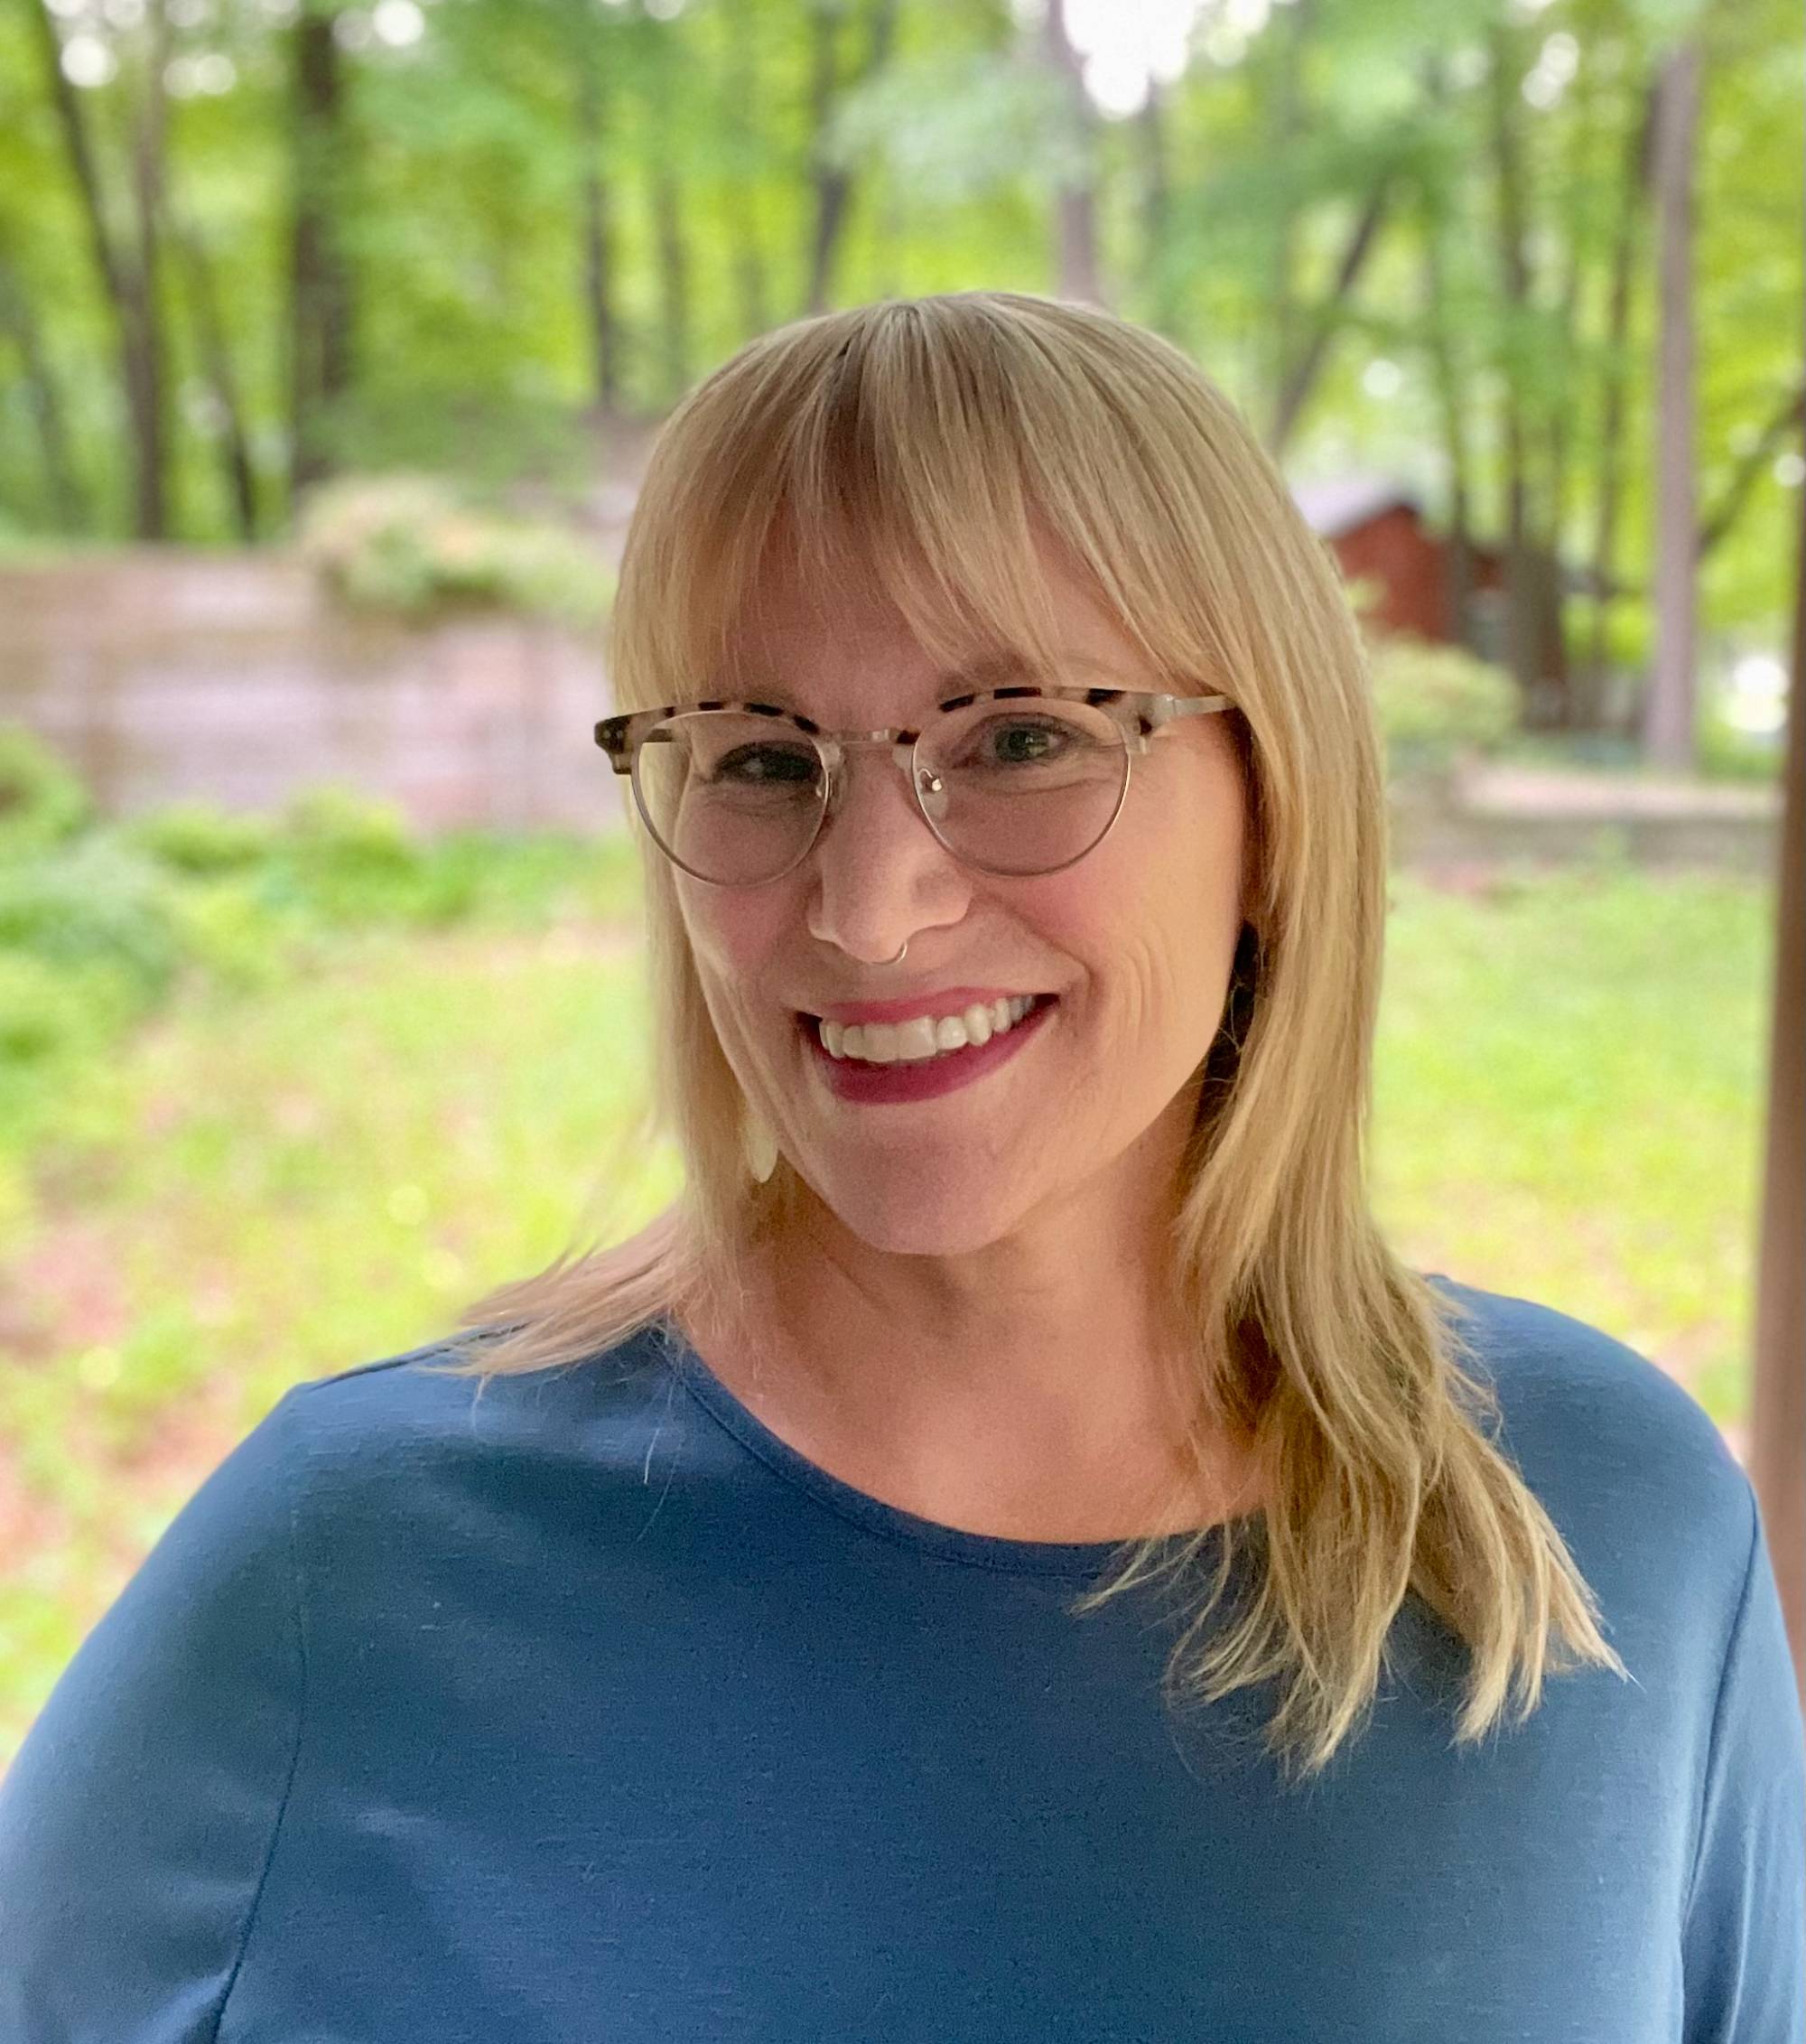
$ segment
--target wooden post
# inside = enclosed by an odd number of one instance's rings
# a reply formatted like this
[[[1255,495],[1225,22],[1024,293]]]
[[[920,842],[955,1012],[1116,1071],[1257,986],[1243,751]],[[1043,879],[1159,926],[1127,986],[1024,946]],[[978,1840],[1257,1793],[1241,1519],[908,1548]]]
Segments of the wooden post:
[[[1754,1394],[1749,1438],[1750,1474],[1758,1497],[1788,1627],[1802,1705],[1806,1705],[1806,496],[1803,492],[1796,574],[1796,597],[1782,830],[1766,1162],[1758,1265]]]

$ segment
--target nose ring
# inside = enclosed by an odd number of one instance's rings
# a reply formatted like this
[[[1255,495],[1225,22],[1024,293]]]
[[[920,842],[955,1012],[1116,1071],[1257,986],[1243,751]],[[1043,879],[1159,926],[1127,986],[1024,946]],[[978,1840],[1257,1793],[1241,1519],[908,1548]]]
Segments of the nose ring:
[[[901,963],[907,951],[908,944],[907,938],[896,957],[888,963],[893,966]]]

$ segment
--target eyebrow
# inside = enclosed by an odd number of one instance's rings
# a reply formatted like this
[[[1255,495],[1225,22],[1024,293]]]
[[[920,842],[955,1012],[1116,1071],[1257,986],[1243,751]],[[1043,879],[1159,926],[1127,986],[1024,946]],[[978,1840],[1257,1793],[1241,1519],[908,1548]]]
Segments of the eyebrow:
[[[930,708],[949,698],[1034,676],[1039,669],[1026,654],[1008,652],[980,658],[963,666],[937,672],[931,685],[932,692],[923,708]],[[796,690],[775,679],[749,685],[754,693],[738,697],[725,688],[713,692],[722,698],[768,702],[801,714],[809,714],[798,702]],[[1112,676],[1120,686],[1129,686],[1128,679],[1117,674],[1109,662],[1096,656],[1061,649],[1056,657],[1062,667],[1083,667],[1097,674]]]

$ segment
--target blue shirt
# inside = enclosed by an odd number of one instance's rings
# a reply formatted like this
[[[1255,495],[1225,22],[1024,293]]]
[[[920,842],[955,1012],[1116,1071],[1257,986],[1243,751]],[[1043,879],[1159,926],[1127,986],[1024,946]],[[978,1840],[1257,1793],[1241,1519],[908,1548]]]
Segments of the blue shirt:
[[[1177,1607],[1144,1590],[1077,1619],[1064,1608],[1112,1555],[1108,1545],[1024,1542],[945,1528],[849,1488],[775,1437],[686,1348],[651,1329],[583,1365],[474,1386],[418,1367],[443,1351],[421,1349],[291,1391],[191,1501],[70,1665],[0,1790],[0,2040],[12,2044],[642,2044],[694,2039],[1280,2044],[1794,2044],[1806,2034],[1806,1755],[1777,1592],[1751,1488],[1706,1414],[1672,1380],[1605,1334],[1535,1304],[1455,1287],[1473,1305],[1510,1452],[1566,1537],[1633,1681],[1599,1668],[1552,1676],[1531,1719],[1458,1750],[1451,1730],[1462,1666],[1450,1637],[1413,1597],[1400,1612],[1373,1722],[1315,1783],[1287,1790],[1258,1742],[1275,1692],[1247,1690],[1187,1719],[1164,1715],[1156,1693]]]

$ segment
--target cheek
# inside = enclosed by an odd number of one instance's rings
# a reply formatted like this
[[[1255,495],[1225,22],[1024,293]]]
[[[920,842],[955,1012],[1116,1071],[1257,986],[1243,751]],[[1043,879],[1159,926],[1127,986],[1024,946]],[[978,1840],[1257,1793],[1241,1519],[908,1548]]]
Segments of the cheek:
[[[1065,905],[1065,927],[1075,948],[1098,977],[1101,1005],[1124,1028],[1197,1040],[1200,1058],[1220,1020],[1241,922],[1241,844],[1236,835],[1197,817],[1182,834],[1171,828],[1153,833],[1146,843],[1126,833],[1114,858],[1099,867],[1088,891],[1075,891]]]
[[[750,891],[739,896],[687,880],[678,890],[678,901],[687,938],[701,971],[710,976],[740,983],[756,971],[775,947],[784,921],[783,907],[763,898],[768,891]]]

